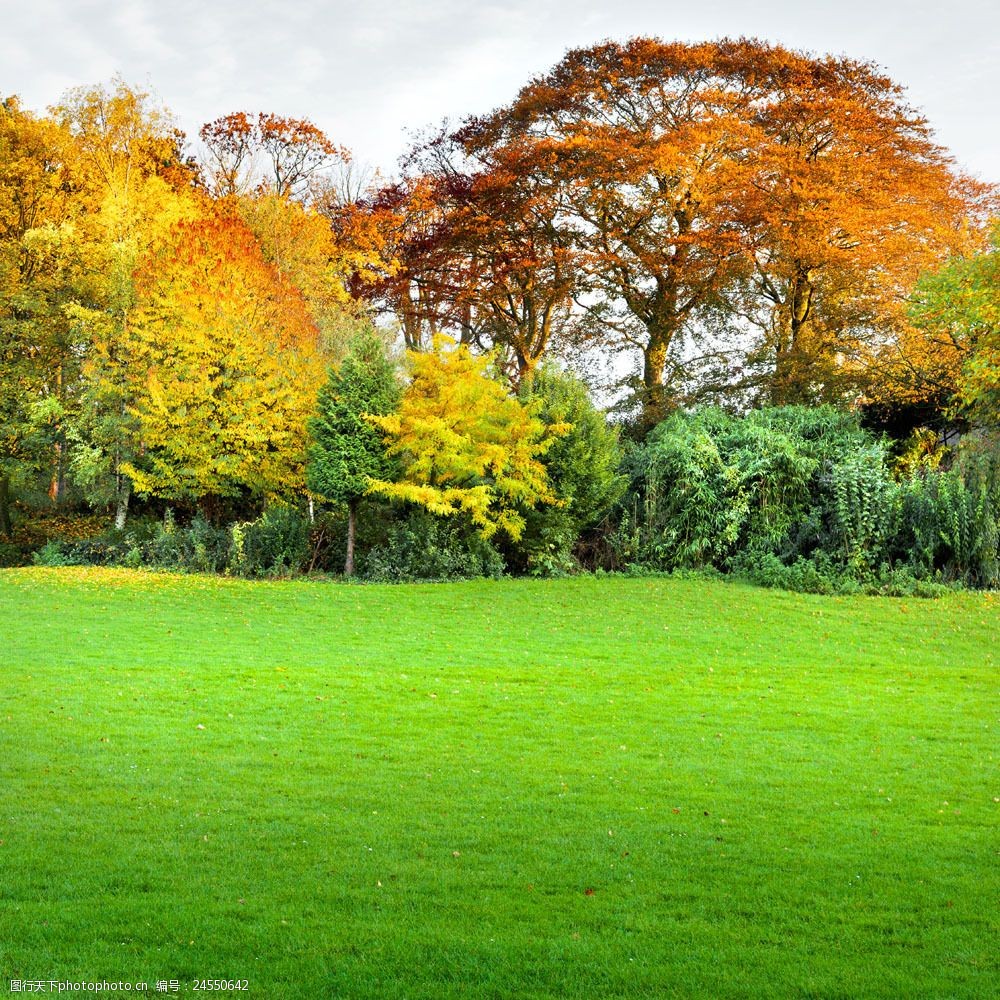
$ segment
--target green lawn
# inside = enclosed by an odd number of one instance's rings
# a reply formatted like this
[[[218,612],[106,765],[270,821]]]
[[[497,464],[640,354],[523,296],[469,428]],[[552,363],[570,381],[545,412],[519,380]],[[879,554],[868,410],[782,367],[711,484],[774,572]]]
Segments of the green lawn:
[[[16,978],[149,981],[215,978],[248,980],[250,995],[264,998],[639,997],[985,998],[1000,994],[1000,641],[1000,598],[969,594],[935,601],[812,597],[697,580],[587,579],[366,587],[317,583],[251,583],[210,578],[67,569],[0,571],[0,984]]]

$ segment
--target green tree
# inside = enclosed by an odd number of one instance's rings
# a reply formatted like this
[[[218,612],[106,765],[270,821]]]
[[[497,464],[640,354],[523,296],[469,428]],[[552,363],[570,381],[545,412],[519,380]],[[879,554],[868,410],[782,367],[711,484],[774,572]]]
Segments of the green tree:
[[[977,422],[994,427],[1000,424],[1000,225],[993,232],[992,248],[983,253],[956,259],[935,273],[924,277],[919,284],[913,301],[913,315],[917,324],[934,345],[942,344],[961,358],[961,366],[955,379],[957,403]]]
[[[518,396],[524,404],[538,402],[538,417],[546,424],[565,427],[567,431],[554,441],[543,457],[552,491],[560,503],[531,509],[525,513],[526,525],[519,547],[529,571],[539,573],[559,571],[572,567],[572,551],[582,533],[596,526],[621,497],[628,480],[619,472],[622,454],[618,431],[593,404],[585,384],[570,374],[547,365],[538,369],[522,385]]]
[[[373,481],[391,479],[395,464],[388,454],[381,433],[365,417],[369,415],[387,417],[399,406],[401,387],[379,337],[370,329],[357,334],[340,368],[330,370],[329,378],[319,393],[318,412],[309,425],[312,440],[307,471],[307,481],[310,488],[328,500],[346,504],[348,511],[347,549],[344,572],[347,577],[353,575],[357,516],[358,507]]]

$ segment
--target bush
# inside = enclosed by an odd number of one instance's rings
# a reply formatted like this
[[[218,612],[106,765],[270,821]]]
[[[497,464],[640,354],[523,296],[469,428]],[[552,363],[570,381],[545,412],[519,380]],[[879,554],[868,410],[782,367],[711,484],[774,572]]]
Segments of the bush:
[[[177,526],[169,510],[153,538],[141,548],[143,564],[160,568],[194,572],[221,573],[226,569],[230,561],[231,537],[228,529],[213,526],[199,514],[195,517],[188,528],[182,528]]]
[[[505,571],[503,558],[490,542],[485,540],[469,525],[463,523],[459,518],[436,516],[416,507],[404,519],[390,527],[386,541],[370,550],[361,561],[361,575],[370,581],[397,582],[419,580],[445,580],[482,577],[499,578]]]
[[[734,576],[760,586],[810,593],[829,595],[869,594],[887,596],[934,598],[948,591],[949,587],[940,581],[921,578],[905,566],[892,567],[885,563],[863,579],[850,569],[832,559],[827,553],[819,550],[809,558],[800,556],[790,563],[784,563],[773,553],[743,552],[733,560],[732,569]]]
[[[895,554],[909,565],[914,573],[925,576],[936,573],[972,586],[995,587],[1000,581],[1000,493],[995,473],[989,462],[976,462],[966,467],[941,472],[925,471],[904,482],[900,488],[899,526],[895,540]]]
[[[11,543],[0,541],[0,568],[6,568],[17,567],[25,565],[32,561],[34,554],[27,551],[21,546]]]
[[[542,457],[551,489],[560,502],[555,505],[541,504],[525,512],[525,526],[521,539],[510,547],[510,562],[516,569],[535,575],[551,576],[567,573],[577,568],[575,549],[582,534],[597,525],[612,509],[621,497],[628,482],[619,470],[622,454],[617,428],[609,426],[604,415],[594,407],[585,384],[573,376],[550,367],[543,367],[522,385],[519,395],[522,403],[538,405],[537,415],[548,425],[560,424],[569,425],[568,431],[553,442]]]
[[[37,566],[50,567],[62,567],[81,564],[81,560],[77,558],[71,550],[73,546],[54,540],[49,540],[38,550],[32,554],[32,563]]]
[[[278,576],[301,572],[310,554],[310,523],[302,514],[290,507],[274,507],[267,510],[256,521],[233,524],[231,529],[232,543],[229,567],[234,574],[251,577]]]
[[[676,414],[661,423],[629,456],[630,487],[610,541],[620,565],[658,570],[712,566],[733,571],[763,584],[821,593],[931,593],[952,582],[975,586],[996,586],[1000,579],[1000,459],[983,447],[946,472],[927,462],[913,466],[915,473],[899,482],[892,477],[893,462],[885,440],[862,430],[855,417],[824,408],[782,407],[736,418],[717,410]]]
[[[732,549],[740,535],[748,513],[748,502],[738,469],[726,462],[715,440],[713,423],[729,418],[709,410],[700,418],[678,413],[659,424],[643,444],[632,451],[625,465],[632,481],[616,542],[626,565],[638,565],[653,569],[698,568],[717,563]]]

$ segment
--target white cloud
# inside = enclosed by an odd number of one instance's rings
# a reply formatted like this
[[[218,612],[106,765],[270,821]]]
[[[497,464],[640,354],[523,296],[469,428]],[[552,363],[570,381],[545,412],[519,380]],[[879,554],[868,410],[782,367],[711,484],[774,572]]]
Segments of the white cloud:
[[[169,4],[145,0],[32,0],[6,12],[0,43],[0,92],[21,94],[27,105],[41,109],[57,100],[66,87],[99,82],[120,71],[128,80],[154,87],[191,135],[205,121],[236,109],[265,110],[312,119],[360,157],[390,167],[404,147],[405,133],[451,117],[484,112],[510,99],[529,78],[553,65],[568,47],[641,34],[687,39],[754,34],[797,47],[874,59],[903,84],[962,163],[990,179],[1000,180],[1000,142],[986,122],[995,116],[994,97],[1000,90],[1000,10],[993,0],[958,0],[946,5],[917,0],[843,0],[837,3],[802,4],[799,0],[706,0],[696,3],[662,0],[510,0],[504,3],[476,3],[465,0],[385,0],[377,5],[345,0],[182,0]]]

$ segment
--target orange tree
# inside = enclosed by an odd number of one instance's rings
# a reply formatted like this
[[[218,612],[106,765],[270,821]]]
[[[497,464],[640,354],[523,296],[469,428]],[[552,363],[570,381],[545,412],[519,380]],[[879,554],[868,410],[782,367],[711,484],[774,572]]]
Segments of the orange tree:
[[[136,275],[136,305],[129,316],[120,348],[127,357],[127,409],[136,422],[135,432],[142,446],[123,467],[139,493],[177,499],[198,499],[209,505],[213,497],[247,494],[256,498],[292,494],[303,486],[307,426],[325,370],[317,331],[301,294],[266,262],[251,232],[237,217],[206,212],[199,220],[179,224],[161,249],[147,256]]]
[[[556,220],[564,241],[575,249],[586,280],[579,299],[601,319],[612,344],[641,350],[643,402],[649,422],[675,400],[678,386],[668,384],[669,357],[685,377],[685,336],[697,336],[713,313],[726,315],[729,357],[746,359],[748,320],[765,330],[749,360],[762,362],[761,395],[776,402],[824,395],[840,369],[862,365],[919,272],[954,247],[962,217],[979,193],[954,173],[948,157],[932,142],[926,123],[906,105],[900,88],[867,64],[843,59],[817,58],[751,39],[685,45],[643,38],[571,51],[553,70],[529,83],[510,105],[481,120],[469,121],[460,134],[467,156],[504,164],[524,176],[542,175],[558,191]]]

